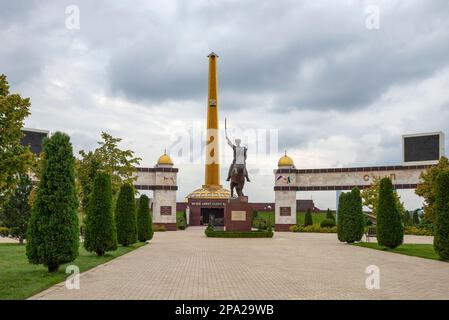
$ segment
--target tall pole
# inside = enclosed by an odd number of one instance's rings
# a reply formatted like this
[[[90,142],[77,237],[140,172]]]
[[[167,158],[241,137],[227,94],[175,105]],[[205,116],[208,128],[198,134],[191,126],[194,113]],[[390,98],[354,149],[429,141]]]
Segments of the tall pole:
[[[213,52],[208,55],[209,61],[208,88],[207,115],[206,149],[205,181],[205,187],[216,187],[220,186],[219,149],[219,134],[218,111],[218,101],[217,78],[217,61],[218,55]]]

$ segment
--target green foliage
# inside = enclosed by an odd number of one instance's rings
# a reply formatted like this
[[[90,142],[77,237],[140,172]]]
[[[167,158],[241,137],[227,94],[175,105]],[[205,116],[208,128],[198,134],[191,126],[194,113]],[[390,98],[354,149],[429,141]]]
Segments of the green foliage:
[[[308,209],[307,210],[305,214],[304,224],[305,228],[307,226],[313,225],[313,221],[311,211],[312,210]]]
[[[335,224],[335,217],[329,208],[328,208],[326,212],[326,219],[330,219],[334,220],[334,226]]]
[[[360,192],[358,188],[354,188],[351,192],[341,194],[339,204],[339,219],[337,227],[338,233],[338,239],[342,242],[353,243],[361,240],[366,222],[365,218],[363,214],[362,200]]]
[[[2,226],[0,226],[0,237],[8,237],[10,233],[10,232],[9,228]]]
[[[379,203],[377,215],[377,237],[379,245],[389,248],[395,248],[403,243],[403,238],[404,232],[400,214],[396,205],[395,202],[393,187],[391,180],[388,178],[384,178],[380,180]]]
[[[273,231],[271,230],[246,231],[218,231],[211,229],[209,227],[205,229],[205,235],[208,237],[230,238],[269,238],[273,237]]]
[[[134,152],[131,150],[121,150],[118,145],[122,139],[115,138],[103,131],[101,135],[102,141],[97,142],[100,146],[93,151],[87,152],[83,150],[80,151],[81,158],[77,163],[77,176],[80,187],[81,209],[82,213],[86,213],[90,194],[92,191],[94,178],[99,171],[108,173],[111,178],[113,204],[117,198],[120,188],[124,183],[132,184],[135,179],[133,175],[136,169],[136,165],[138,165],[141,159],[134,157]]]
[[[315,233],[337,233],[337,228],[336,226],[332,227],[324,227],[324,228],[318,225],[313,225],[305,227],[300,225],[294,225],[289,228],[291,232],[296,232]]]
[[[321,221],[320,226],[323,228],[331,228],[336,226],[335,220],[331,218],[327,219],[325,219]]]
[[[117,231],[117,235],[118,243],[126,246],[137,242],[137,227],[136,208],[134,196],[134,189],[132,185],[127,183],[121,186],[116,205],[115,215]]]
[[[270,223],[267,219],[260,217],[254,218],[252,226],[257,229],[261,230],[265,230],[269,227],[271,227]]]
[[[436,214],[435,225],[434,248],[440,257],[447,260],[449,259],[449,173],[447,170],[446,172],[442,172],[437,175],[434,187],[435,201],[435,206]]]
[[[367,206],[372,212],[376,217],[379,204],[379,194],[381,177],[374,177],[373,182],[370,187],[362,190],[361,194],[363,202],[362,201],[363,206]],[[394,191],[394,201],[397,209],[401,216],[405,211],[404,205],[401,201],[400,196]]]
[[[149,197],[143,194],[140,198],[138,202],[138,215],[137,219],[138,231],[138,240],[141,242],[146,242],[147,240],[151,240],[153,236],[152,219],[149,208]]]
[[[417,226],[420,224],[420,220],[418,212],[418,210],[415,210],[413,213],[412,225]]]
[[[403,218],[403,222],[404,226],[412,226],[413,224],[412,216],[410,212],[408,210],[404,212]]]
[[[29,261],[34,264],[44,264],[51,273],[58,270],[60,264],[73,261],[78,256],[79,238],[78,218],[76,212],[78,204],[75,187],[75,162],[69,136],[57,131],[52,137],[44,139],[43,146],[44,156],[41,162],[41,175],[30,221],[28,226],[26,251]]]
[[[0,78],[0,170],[0,206],[6,201],[8,196],[15,188],[19,179],[19,174],[26,174],[28,169],[33,163],[34,156],[29,150],[29,148],[21,145],[22,134],[21,129],[24,124],[24,119],[29,115],[30,103],[29,98],[23,99],[19,94],[10,94],[9,90],[9,86],[5,75],[1,73]]]
[[[180,211],[176,213],[177,225],[177,229],[181,230],[185,230],[187,227],[187,216],[185,211]]]
[[[405,226],[404,229],[404,234],[409,235],[431,236],[435,235],[434,234],[432,230],[427,228],[412,226]]]
[[[17,239],[21,244],[26,237],[26,233],[29,220],[31,216],[31,207],[29,203],[29,197],[33,187],[31,180],[27,175],[20,175],[18,185],[8,199],[0,215],[0,220],[9,230],[7,236]]]
[[[84,248],[90,252],[95,252],[98,256],[102,256],[107,251],[113,251],[117,249],[117,233],[113,215],[111,181],[110,177],[107,173],[99,172],[94,180],[93,189],[90,196],[89,205],[86,217],[85,226],[85,231]]]
[[[441,172],[449,172],[449,162],[448,158],[443,156],[440,159],[438,164],[434,166],[430,166],[426,171],[422,172],[420,176],[420,182],[417,187],[415,191],[416,194],[424,198],[425,205],[424,206],[424,216],[428,223],[434,223],[436,219],[435,200],[436,198],[434,184],[435,186],[437,175]]]

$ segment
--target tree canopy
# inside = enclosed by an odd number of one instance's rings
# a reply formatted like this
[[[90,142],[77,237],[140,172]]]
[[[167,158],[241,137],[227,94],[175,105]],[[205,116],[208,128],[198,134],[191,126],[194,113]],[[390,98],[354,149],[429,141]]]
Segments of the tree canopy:
[[[30,113],[30,98],[23,98],[18,94],[10,94],[7,79],[5,75],[1,73],[0,78],[0,205],[5,202],[7,197],[15,188],[18,182],[20,174],[25,174],[33,162],[33,156],[28,147],[21,146],[21,141],[23,134],[21,130],[24,125],[24,120]]]
[[[368,207],[376,217],[379,203],[379,197],[380,185],[381,177],[374,177],[373,182],[370,187],[363,189],[361,193],[363,206]],[[405,214],[405,209],[404,205],[396,191],[393,192],[394,202],[398,211],[401,216]]]

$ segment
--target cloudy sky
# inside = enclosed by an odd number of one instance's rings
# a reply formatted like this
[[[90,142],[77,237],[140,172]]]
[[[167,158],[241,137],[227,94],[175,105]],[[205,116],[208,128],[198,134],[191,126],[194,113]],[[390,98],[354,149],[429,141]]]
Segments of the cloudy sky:
[[[272,169],[276,168],[276,161],[286,148],[298,168],[309,168],[401,164],[401,134],[436,131],[449,132],[449,4],[448,0],[322,1],[239,1],[118,1],[17,1],[0,0],[0,72],[8,76],[12,90],[32,99],[32,114],[26,121],[26,127],[63,131],[71,135],[75,150],[94,148],[102,130],[123,138],[122,147],[133,149],[142,160],[141,166],[152,166],[167,147],[180,168],[178,200],[203,183],[203,168],[198,161],[185,161],[172,151],[181,138],[204,126],[207,95],[207,54],[212,51],[219,53],[219,102],[221,127],[227,117],[232,138],[248,132],[274,132],[277,139],[276,153],[265,158],[250,148],[250,170],[252,181],[246,190],[252,201],[274,201]],[[313,198],[318,207],[335,207],[335,193],[331,192],[298,193],[298,198]],[[400,191],[408,209],[420,206],[421,200],[410,191]],[[76,9],[79,9],[79,29],[76,23]],[[222,183],[227,169],[227,165],[222,168]]]

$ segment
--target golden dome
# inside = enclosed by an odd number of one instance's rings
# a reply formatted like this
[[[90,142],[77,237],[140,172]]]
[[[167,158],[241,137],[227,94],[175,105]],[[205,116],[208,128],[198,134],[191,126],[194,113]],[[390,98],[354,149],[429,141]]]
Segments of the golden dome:
[[[285,155],[280,158],[278,162],[278,166],[294,166],[294,163],[292,159],[285,153]]]
[[[171,159],[166,153],[166,152],[161,156],[159,158],[157,164],[160,165],[173,165],[173,163]]]
[[[208,199],[206,198],[213,199],[229,199],[230,197],[230,190],[225,189],[220,186],[216,186],[212,187],[203,186],[203,187],[192,192],[186,197],[189,198],[199,198]]]

